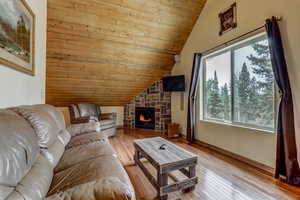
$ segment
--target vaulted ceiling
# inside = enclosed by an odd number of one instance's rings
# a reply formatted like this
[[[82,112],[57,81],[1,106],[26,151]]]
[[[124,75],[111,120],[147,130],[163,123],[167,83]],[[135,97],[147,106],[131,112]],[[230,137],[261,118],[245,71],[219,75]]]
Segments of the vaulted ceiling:
[[[78,102],[94,102],[101,105],[114,106],[124,105],[134,97],[154,82],[170,72],[174,64],[174,55],[179,54],[183,47],[204,5],[206,0],[48,0],[48,21],[46,99],[47,103],[59,106],[64,106]]]

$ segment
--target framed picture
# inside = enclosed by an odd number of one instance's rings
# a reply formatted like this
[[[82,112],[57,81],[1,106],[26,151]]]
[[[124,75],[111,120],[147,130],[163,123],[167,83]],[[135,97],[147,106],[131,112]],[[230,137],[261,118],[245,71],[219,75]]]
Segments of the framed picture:
[[[35,37],[35,16],[25,0],[1,0],[0,3],[0,63],[20,71],[34,76],[35,72],[34,53]]]
[[[231,5],[231,7],[224,11],[219,14],[220,22],[220,29],[219,35],[223,35],[224,33],[229,31],[237,27],[237,7],[236,3],[235,3]]]

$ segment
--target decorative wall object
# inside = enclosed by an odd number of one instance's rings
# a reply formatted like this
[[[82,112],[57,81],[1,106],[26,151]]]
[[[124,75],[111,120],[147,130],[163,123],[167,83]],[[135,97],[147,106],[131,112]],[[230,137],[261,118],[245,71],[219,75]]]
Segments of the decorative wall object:
[[[124,127],[129,128],[135,128],[135,108],[138,107],[155,108],[155,130],[160,131],[166,132],[167,130],[167,125],[172,122],[171,121],[171,93],[169,92],[164,92],[163,89],[163,85],[161,80],[157,81],[142,93],[134,98],[135,99],[131,100],[129,104],[125,105],[124,112]]]
[[[35,35],[34,37],[35,23],[35,16],[31,9],[25,1],[26,0],[1,0],[0,3],[0,63],[31,75],[34,75],[34,43]]]
[[[220,22],[220,30],[219,35],[222,35],[227,32],[237,27],[237,7],[236,3],[235,3],[231,5],[231,7],[224,11],[219,14]]]

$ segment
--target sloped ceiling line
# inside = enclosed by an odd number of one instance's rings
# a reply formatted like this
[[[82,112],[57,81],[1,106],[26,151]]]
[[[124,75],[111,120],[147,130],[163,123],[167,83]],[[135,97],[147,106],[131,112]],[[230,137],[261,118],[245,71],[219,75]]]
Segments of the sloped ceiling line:
[[[205,4],[206,0],[102,0],[48,0],[48,20],[46,90],[46,102],[58,106],[66,106],[71,103],[86,102],[93,102],[105,106],[121,106],[126,104],[134,97],[163,76],[170,73],[174,64],[174,55],[179,54]]]

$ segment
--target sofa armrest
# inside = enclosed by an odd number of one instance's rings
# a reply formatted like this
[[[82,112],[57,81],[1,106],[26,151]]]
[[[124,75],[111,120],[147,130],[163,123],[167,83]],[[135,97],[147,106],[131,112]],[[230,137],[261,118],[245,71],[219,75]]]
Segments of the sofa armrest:
[[[90,119],[88,118],[90,117],[78,117],[80,118],[71,119],[71,124],[75,124],[88,123]]]
[[[100,132],[101,130],[100,123],[97,121],[91,121],[87,123],[74,124],[67,126],[67,129],[68,131],[72,137],[80,135],[86,133],[96,132]]]
[[[102,113],[99,117],[100,120],[112,119],[116,121],[117,117],[117,114],[115,113]]]
[[[97,117],[89,116],[87,117],[81,117],[73,119],[72,118],[71,124],[77,124],[88,123],[92,121],[98,122],[98,121]]]

